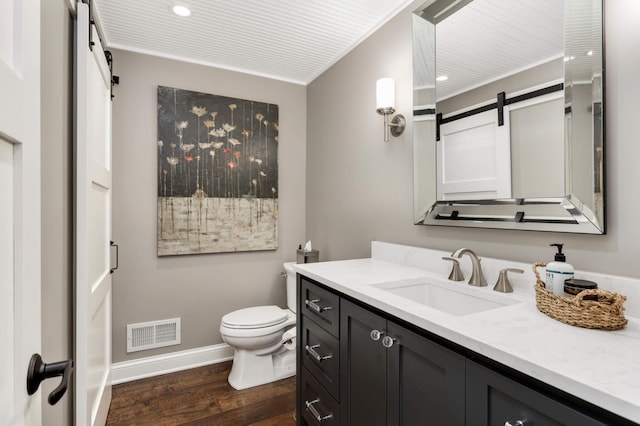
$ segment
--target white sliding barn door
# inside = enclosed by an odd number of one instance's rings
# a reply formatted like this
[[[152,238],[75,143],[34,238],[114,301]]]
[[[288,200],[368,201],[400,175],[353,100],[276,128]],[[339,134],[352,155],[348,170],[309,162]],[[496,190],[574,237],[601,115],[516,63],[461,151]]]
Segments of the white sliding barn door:
[[[511,198],[511,167],[510,144],[509,107],[504,107],[504,125],[498,127],[497,110],[491,110],[440,125],[440,140],[436,143],[437,167],[437,200],[459,200]]]
[[[41,227],[40,180],[40,0],[1,0],[0,5],[0,200],[0,326],[0,425],[41,425],[41,391],[28,397],[26,385],[27,371],[31,355],[41,351]]]
[[[101,425],[105,423],[111,398],[111,284],[110,261],[111,217],[111,124],[110,72],[95,26],[89,26],[89,10],[86,4],[78,2],[75,37],[76,47],[76,181],[75,208],[76,221],[75,346],[76,379],[75,386],[75,421],[77,425]],[[94,49],[89,49],[89,36],[91,30]]]

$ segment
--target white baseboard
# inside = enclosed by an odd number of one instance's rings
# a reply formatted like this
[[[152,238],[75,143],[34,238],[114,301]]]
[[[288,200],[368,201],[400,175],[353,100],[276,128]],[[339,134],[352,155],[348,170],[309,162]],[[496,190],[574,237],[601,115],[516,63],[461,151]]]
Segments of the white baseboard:
[[[116,363],[112,364],[111,375],[113,385],[183,370],[230,360],[233,358],[234,349],[225,343],[215,345],[192,349]]]

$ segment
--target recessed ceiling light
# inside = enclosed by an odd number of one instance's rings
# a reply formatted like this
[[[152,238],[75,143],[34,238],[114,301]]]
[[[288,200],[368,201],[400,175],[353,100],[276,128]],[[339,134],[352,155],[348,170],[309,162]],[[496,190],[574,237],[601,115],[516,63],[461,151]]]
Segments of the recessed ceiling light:
[[[567,62],[571,60],[573,60],[576,58],[573,56],[568,56],[564,58],[564,62]]]
[[[448,80],[448,76],[444,75],[443,75],[436,77],[436,80],[442,82]]]
[[[593,55],[593,51],[589,51],[586,53],[588,56],[592,56]]]
[[[182,17],[186,17],[191,15],[191,10],[187,7],[183,5],[175,5],[172,7],[172,11],[177,15]]]

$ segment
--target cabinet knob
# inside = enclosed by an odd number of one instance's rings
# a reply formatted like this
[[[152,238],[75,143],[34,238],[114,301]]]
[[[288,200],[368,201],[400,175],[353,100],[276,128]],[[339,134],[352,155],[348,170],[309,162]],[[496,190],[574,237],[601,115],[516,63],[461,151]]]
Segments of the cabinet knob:
[[[526,426],[523,420],[517,420],[516,422],[512,424],[511,422],[507,421],[504,424],[504,426]]]
[[[382,340],[382,345],[387,348],[391,348],[396,340],[398,339],[394,338],[393,338],[389,336],[384,336]]]
[[[376,329],[372,330],[371,329],[370,336],[373,341],[377,341],[380,340],[381,337],[384,336],[384,331],[380,331]]]

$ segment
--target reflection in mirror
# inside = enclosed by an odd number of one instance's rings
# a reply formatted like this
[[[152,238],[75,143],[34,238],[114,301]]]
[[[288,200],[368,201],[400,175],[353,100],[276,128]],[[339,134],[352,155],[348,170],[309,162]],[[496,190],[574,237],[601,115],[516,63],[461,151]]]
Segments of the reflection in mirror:
[[[414,14],[414,217],[417,224],[518,229],[586,233],[604,233],[604,166],[602,61],[602,0],[523,0],[505,3],[499,0],[438,0]]]

